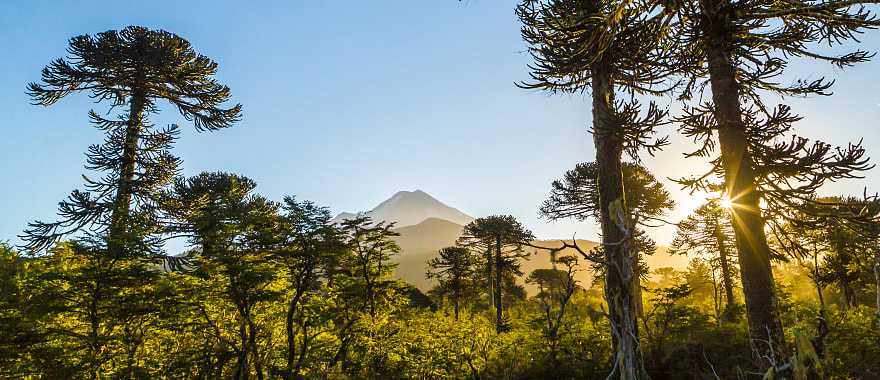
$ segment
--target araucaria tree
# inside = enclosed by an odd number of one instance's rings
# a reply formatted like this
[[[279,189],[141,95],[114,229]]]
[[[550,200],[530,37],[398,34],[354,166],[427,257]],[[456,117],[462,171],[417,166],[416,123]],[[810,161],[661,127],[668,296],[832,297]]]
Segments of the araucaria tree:
[[[832,47],[853,41],[861,31],[880,25],[869,9],[859,5],[873,1],[850,0],[777,2],[773,1],[736,2],[727,0],[693,0],[664,4],[672,26],[665,40],[674,52],[672,60],[658,60],[657,65],[676,68],[683,75],[686,85],[683,98],[699,95],[706,86],[711,90],[711,102],[690,106],[680,119],[682,132],[700,145],[691,155],[712,158],[712,172],[682,182],[700,188],[713,175],[724,179],[725,191],[732,200],[733,225],[752,340],[759,366],[769,366],[786,354],[783,332],[776,305],[775,286],[771,268],[771,255],[765,232],[765,222],[773,212],[803,205],[823,183],[830,180],[853,177],[855,172],[868,168],[862,147],[858,144],[839,149],[792,135],[792,124],[801,118],[791,113],[789,106],[767,107],[760,97],[764,94],[791,96],[828,95],[832,82],[824,79],[794,81],[791,85],[781,84],[780,79],[792,58],[805,58],[829,62],[841,68],[868,60],[872,54],[859,50],[835,56],[820,50],[821,45]],[[716,145],[721,154],[716,157]]]
[[[28,248],[35,251],[46,248],[61,237],[84,229],[106,240],[108,253],[118,258],[135,251],[142,253],[155,251],[162,231],[159,220],[158,199],[161,190],[177,173],[180,160],[169,152],[178,132],[176,124],[160,129],[149,123],[149,115],[157,113],[163,99],[173,107],[199,131],[220,129],[230,126],[240,118],[241,106],[221,107],[230,97],[229,89],[214,79],[218,64],[194,51],[187,40],[171,33],[131,25],[120,31],[111,30],[93,35],[82,35],[70,39],[67,57],[52,61],[42,72],[42,83],[29,83],[28,92],[35,104],[49,106],[72,93],[85,92],[96,101],[109,103],[110,109],[123,108],[127,110],[116,118],[107,118],[92,110],[88,114],[93,125],[107,134],[103,144],[90,146],[87,153],[87,169],[104,172],[101,178],[86,178],[86,191],[76,190],[59,207],[61,220],[49,223],[33,222],[23,236]]]
[[[486,265],[492,290],[492,298],[496,313],[496,333],[502,333],[508,329],[504,316],[502,299],[505,280],[505,275],[511,273],[520,274],[518,261],[524,254],[522,247],[535,239],[532,233],[521,224],[511,215],[494,215],[477,219],[465,226],[459,241],[463,246],[475,245],[479,247],[487,247]]]
[[[426,274],[427,278],[435,278],[439,280],[439,287],[449,294],[453,303],[455,321],[459,319],[460,304],[472,282],[476,271],[475,265],[476,261],[472,252],[467,247],[445,247],[438,252],[438,256],[428,261],[428,270]]]
[[[657,55],[664,52],[658,39],[665,27],[663,20],[650,2],[636,1],[623,3],[601,0],[524,0],[516,11],[523,24],[521,32],[535,63],[530,66],[532,80],[521,85],[526,88],[541,89],[553,93],[590,91],[592,100],[592,130],[596,152],[600,221],[606,271],[606,293],[616,358],[614,370],[621,379],[646,378],[639,348],[636,302],[631,288],[634,282],[636,255],[631,247],[635,234],[635,223],[630,218],[623,180],[621,157],[625,151],[635,159],[639,150],[645,147],[649,152],[662,146],[666,140],[651,141],[655,128],[664,122],[665,112],[652,103],[641,116],[641,105],[634,95],[657,93],[670,72],[668,68],[654,63],[661,60]],[[617,100],[618,93],[630,95],[629,100]]]
[[[702,256],[710,265],[711,270],[720,270],[721,276],[721,283],[725,296],[726,303],[724,316],[728,317],[732,311],[736,310],[736,300],[734,296],[734,281],[736,265],[735,259],[736,253],[735,246],[733,242],[733,231],[729,211],[723,207],[721,200],[717,198],[712,198],[698,208],[690,215],[678,224],[678,228],[670,248],[672,253]]]
[[[642,259],[643,255],[652,255],[656,248],[656,243],[646,235],[643,227],[651,226],[651,222],[657,222],[665,213],[673,208],[674,204],[668,192],[647,169],[637,163],[621,162],[625,202],[629,217],[636,229],[631,247],[637,254],[632,289],[637,307],[641,311],[642,298],[639,282],[641,276],[646,275],[648,270]],[[550,196],[543,203],[539,211],[541,216],[551,220],[573,218],[580,221],[592,220],[600,220],[600,210],[598,176],[598,165],[594,162],[578,163],[575,168],[566,172],[562,179],[553,181]]]

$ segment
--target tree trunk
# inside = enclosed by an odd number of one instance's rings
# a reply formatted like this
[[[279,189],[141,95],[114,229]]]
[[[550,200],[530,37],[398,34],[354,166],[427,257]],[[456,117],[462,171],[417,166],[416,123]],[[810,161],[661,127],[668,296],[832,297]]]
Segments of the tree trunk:
[[[242,305],[238,305],[239,319],[239,337],[240,343],[236,368],[234,376],[235,379],[244,380],[248,379],[249,375],[249,367],[247,360],[250,346],[245,317],[245,307]]]
[[[260,357],[256,342],[256,326],[250,314],[250,308],[248,308],[248,312],[246,316],[246,319],[248,327],[248,343],[250,346],[251,355],[257,377],[258,380],[263,380],[262,362]]]
[[[456,277],[453,291],[454,315],[454,320],[458,322],[459,316],[459,300],[461,296],[460,294],[461,286],[461,279],[457,278]]]
[[[774,282],[770,260],[770,252],[764,229],[764,222],[759,203],[760,197],[756,190],[756,178],[746,136],[746,126],[743,122],[735,67],[730,55],[731,48],[727,42],[733,39],[728,15],[720,13],[726,0],[703,0],[702,6],[708,20],[704,25],[704,32],[707,39],[707,54],[711,89],[719,131],[719,143],[727,193],[734,206],[731,210],[750,330],[751,342],[756,354],[759,366],[767,367],[786,355],[782,326],[777,314]]]
[[[486,255],[486,271],[487,287],[489,294],[489,299],[491,304],[494,308],[495,302],[494,287],[493,272],[492,265],[493,267],[492,253],[491,249],[493,244],[487,242]]]
[[[143,125],[144,111],[146,100],[141,92],[134,91],[131,98],[130,110],[125,133],[121,164],[118,175],[117,188],[112,211],[107,242],[108,250],[112,257],[120,257],[123,253],[123,247],[129,239],[127,224],[132,199],[134,175],[135,174],[139,140]]]
[[[875,303],[876,309],[876,313],[880,316],[880,256],[879,254],[875,261],[874,270],[875,283],[876,305]]]
[[[734,308],[736,303],[734,296],[732,274],[730,266],[729,258],[727,254],[726,237],[721,229],[720,225],[716,222],[715,227],[715,233],[719,251],[720,266],[722,273],[722,278],[726,299],[726,308],[729,309]]]
[[[633,235],[633,226],[628,226],[628,215],[625,201],[621,167],[621,155],[623,147],[621,128],[614,111],[614,93],[610,75],[610,63],[606,56],[601,61],[591,67],[592,80],[593,130],[598,176],[602,238],[606,264],[605,294],[610,318],[615,356],[614,371],[618,373],[620,379],[642,379],[647,377],[643,367],[639,343],[634,294],[631,288],[634,283],[634,270],[635,258],[630,248]]]
[[[296,335],[294,329],[294,318],[299,301],[304,291],[301,290],[302,284],[298,284],[294,296],[289,303],[286,315],[286,334],[288,351],[286,369],[286,379],[293,379],[295,374],[294,368],[295,354],[296,351],[295,342]]]
[[[501,237],[496,235],[495,248],[496,248],[495,263],[495,275],[496,279],[495,281],[494,296],[496,312],[496,333],[500,333],[504,331],[503,318],[502,291],[503,278],[502,280],[502,256]]]

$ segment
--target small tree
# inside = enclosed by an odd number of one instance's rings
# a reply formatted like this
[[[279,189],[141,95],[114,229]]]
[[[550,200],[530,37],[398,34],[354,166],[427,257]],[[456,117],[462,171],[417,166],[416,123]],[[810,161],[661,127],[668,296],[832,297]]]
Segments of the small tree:
[[[397,265],[390,262],[391,257],[399,253],[399,245],[392,239],[400,234],[393,231],[394,223],[374,222],[367,216],[359,216],[343,222],[341,227],[347,238],[347,243],[352,253],[348,267],[353,277],[362,289],[363,293],[362,300],[371,317],[375,318],[378,311],[379,303],[385,300],[385,296],[389,291],[393,292],[393,282],[390,278]]]
[[[539,292],[536,297],[540,302],[542,310],[542,317],[544,324],[544,334],[550,342],[552,351],[556,351],[560,330],[563,324],[567,308],[573,295],[579,287],[574,277],[577,270],[577,258],[573,256],[562,256],[554,260],[554,269],[537,269],[532,272],[525,282],[538,285]],[[566,269],[557,269],[556,265],[561,265]]]
[[[459,316],[460,303],[467,292],[476,271],[475,268],[476,261],[470,250],[464,247],[448,247],[441,249],[438,253],[438,257],[432,258],[428,263],[429,268],[426,274],[427,278],[435,278],[439,280],[439,287],[443,289],[450,294],[453,302],[455,320],[458,320]]]

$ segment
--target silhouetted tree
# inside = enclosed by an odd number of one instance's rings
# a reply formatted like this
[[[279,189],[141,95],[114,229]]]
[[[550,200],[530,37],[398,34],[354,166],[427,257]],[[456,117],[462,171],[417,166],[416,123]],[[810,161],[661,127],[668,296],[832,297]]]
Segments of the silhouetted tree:
[[[475,265],[476,261],[470,250],[464,247],[453,247],[445,247],[438,252],[438,256],[428,261],[428,270],[426,274],[427,278],[435,278],[439,280],[439,287],[446,289],[451,295],[453,303],[455,320],[458,320],[459,315],[460,303],[465,294],[476,271]]]
[[[631,219],[637,227],[633,241],[632,248],[638,252],[637,264],[634,268],[635,274],[632,288],[639,315],[642,310],[641,286],[639,284],[639,278],[646,276],[649,270],[641,255],[652,255],[656,248],[656,243],[645,234],[643,227],[649,227],[675,205],[669,194],[647,169],[637,163],[623,162],[621,166],[623,180],[624,194]],[[598,185],[598,167],[594,162],[577,164],[575,169],[567,171],[561,180],[552,181],[550,198],[545,200],[540,208],[540,215],[550,220],[557,220],[565,218],[573,218],[577,220],[600,219],[600,207]],[[603,267],[599,266],[600,270],[604,271]],[[601,251],[593,254],[601,254]]]
[[[177,173],[180,160],[169,152],[178,134],[178,127],[174,125],[160,129],[149,123],[149,115],[159,112],[159,101],[164,100],[174,107],[199,131],[220,129],[230,126],[240,118],[241,105],[225,108],[218,107],[229,99],[229,89],[215,81],[216,63],[194,51],[187,40],[171,33],[130,25],[121,31],[111,30],[93,35],[82,35],[70,39],[67,57],[52,61],[42,72],[42,83],[29,83],[28,92],[36,105],[50,106],[71,93],[85,92],[98,101],[108,101],[112,109],[125,106],[128,110],[115,119],[108,119],[93,111],[88,112],[92,124],[107,134],[103,144],[89,146],[86,169],[105,172],[101,179],[86,178],[86,191],[76,190],[58,206],[61,220],[52,223],[32,222],[23,237],[28,248],[35,251],[46,248],[63,236],[88,228],[87,232],[105,236],[109,254],[120,257],[136,249],[154,253],[160,241],[155,235],[162,233],[157,208],[159,190],[170,182]]]
[[[500,333],[506,331],[508,327],[504,321],[502,296],[504,284],[504,274],[509,271],[520,275],[518,260],[524,255],[522,246],[531,242],[534,238],[533,234],[516,220],[512,215],[494,215],[488,217],[478,218],[464,227],[461,240],[465,246],[473,242],[490,242],[494,250],[494,257],[490,257],[494,264],[494,294],[493,298],[496,311],[496,332]]]
[[[535,269],[526,280],[527,283],[537,284],[539,292],[535,297],[541,302],[544,335],[549,339],[552,351],[556,351],[561,326],[562,326],[568,306],[575,292],[579,287],[574,277],[577,270],[577,258],[573,256],[562,256],[553,260],[554,269]],[[558,265],[562,265],[565,269],[558,269]]]
[[[733,229],[730,218],[729,211],[722,206],[720,199],[711,197],[707,202],[699,207],[690,215],[679,223],[677,231],[670,247],[671,254],[690,254],[703,257],[714,268],[720,269],[721,275],[721,283],[724,290],[726,305],[726,311],[736,310],[736,301],[734,297],[734,281],[736,265],[735,258],[736,252],[733,242]]]

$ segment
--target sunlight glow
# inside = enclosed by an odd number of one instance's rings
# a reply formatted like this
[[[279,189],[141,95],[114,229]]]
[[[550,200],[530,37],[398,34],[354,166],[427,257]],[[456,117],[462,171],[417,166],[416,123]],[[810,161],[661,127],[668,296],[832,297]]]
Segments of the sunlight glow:
[[[734,205],[733,204],[731,199],[727,196],[722,196],[720,200],[720,204],[722,208],[727,209],[732,209]]]

